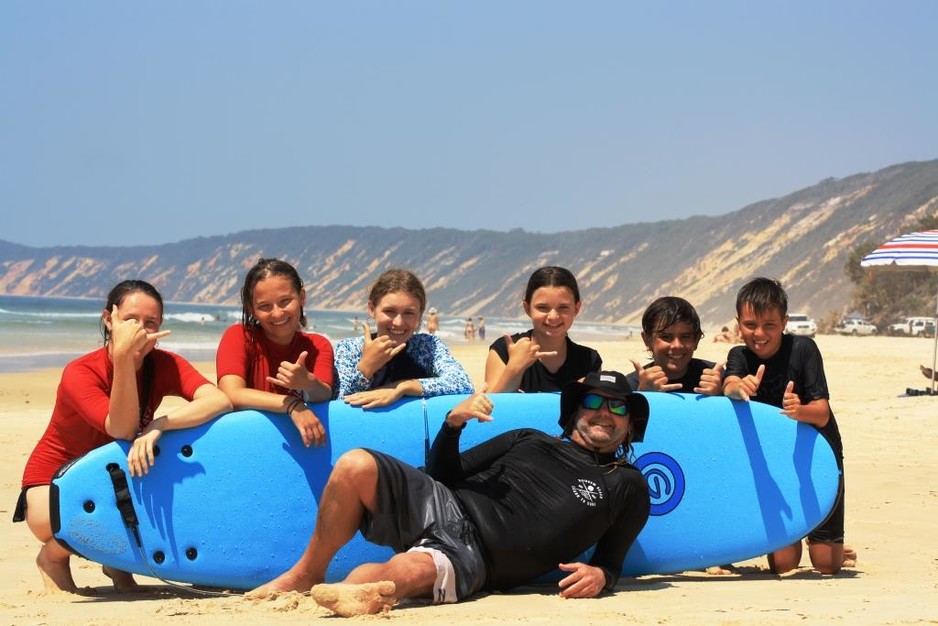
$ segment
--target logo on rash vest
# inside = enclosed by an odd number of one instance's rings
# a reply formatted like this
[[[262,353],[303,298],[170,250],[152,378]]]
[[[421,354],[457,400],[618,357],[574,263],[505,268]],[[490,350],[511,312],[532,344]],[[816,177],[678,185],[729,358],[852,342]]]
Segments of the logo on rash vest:
[[[595,506],[604,497],[602,492],[598,485],[592,481],[587,479],[579,479],[577,484],[572,486],[572,490],[577,499],[588,506]]]

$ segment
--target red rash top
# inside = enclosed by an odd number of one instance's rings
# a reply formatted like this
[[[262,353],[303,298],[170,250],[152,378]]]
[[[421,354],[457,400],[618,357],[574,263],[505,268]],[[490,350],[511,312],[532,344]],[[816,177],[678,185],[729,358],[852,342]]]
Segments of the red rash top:
[[[101,348],[69,363],[64,369],[57,391],[55,404],[49,425],[27,461],[22,483],[22,487],[50,484],[54,474],[64,463],[80,456],[91,450],[114,440],[105,430],[105,421],[109,411],[110,394],[113,377],[113,367],[106,348]],[[153,373],[146,409],[140,424],[140,430],[152,420],[154,412],[166,396],[179,396],[191,402],[198,387],[211,383],[183,358],[170,352],[154,349],[146,358],[152,363]],[[138,394],[142,393],[142,373],[137,371],[137,384]]]
[[[290,345],[280,345],[268,340],[260,328],[249,328],[246,333],[243,325],[237,324],[228,328],[223,335],[216,353],[217,380],[226,375],[236,375],[245,380],[248,388],[285,395],[301,396],[301,394],[270,383],[266,379],[269,375],[274,378],[282,361],[294,363],[303,351],[307,351],[306,369],[332,388],[334,357],[332,345],[324,336],[314,333],[296,332]]]

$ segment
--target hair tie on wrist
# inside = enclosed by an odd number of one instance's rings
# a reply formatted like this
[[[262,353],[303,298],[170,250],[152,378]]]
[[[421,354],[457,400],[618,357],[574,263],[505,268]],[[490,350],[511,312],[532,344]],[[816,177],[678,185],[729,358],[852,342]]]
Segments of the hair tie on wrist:
[[[285,413],[289,416],[292,412],[302,401],[300,398],[294,397],[287,407]]]

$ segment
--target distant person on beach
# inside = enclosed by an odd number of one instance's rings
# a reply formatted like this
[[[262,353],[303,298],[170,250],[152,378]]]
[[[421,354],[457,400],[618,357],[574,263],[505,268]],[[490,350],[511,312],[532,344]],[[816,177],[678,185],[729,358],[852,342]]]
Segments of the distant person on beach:
[[[305,445],[323,445],[327,436],[320,420],[306,404],[331,400],[333,388],[333,347],[323,335],[304,331],[307,322],[304,310],[306,295],[301,278],[293,266],[279,259],[261,258],[246,274],[241,291],[242,310],[241,322],[228,328],[221,338],[216,355],[216,366],[219,388],[227,394],[235,408],[264,410],[288,414],[299,432]]]
[[[449,410],[430,451],[425,472],[375,450],[357,449],[340,456],[322,492],[314,532],[303,555],[289,570],[246,595],[250,599],[271,598],[288,591],[309,592],[315,602],[344,617],[380,613],[409,598],[426,598],[437,604],[463,601],[479,592],[511,590],[559,568],[563,575],[557,586],[562,599],[594,598],[615,588],[626,554],[648,519],[650,508],[649,490],[643,475],[628,461],[632,441],[641,441],[650,412],[644,396],[632,393],[622,373],[597,372],[564,387],[560,400],[560,437],[532,429],[512,430],[459,454],[460,437],[468,420],[491,421],[492,400],[481,392],[470,396]],[[322,584],[333,555],[359,531],[368,541],[392,547],[397,553],[388,562],[359,565],[339,584]],[[596,546],[586,561],[576,561],[590,546]]]
[[[472,393],[473,387],[470,378],[442,340],[436,335],[418,332],[427,301],[424,287],[416,275],[405,269],[391,269],[381,274],[371,287],[368,300],[368,311],[376,326],[376,332],[372,333],[367,322],[363,323],[363,336],[344,339],[336,343],[335,360],[338,384],[334,395],[349,404],[367,409],[386,406],[406,396],[426,397],[450,394]]]
[[[792,419],[812,425],[831,444],[839,467],[843,473],[843,450],[840,432],[829,402],[829,394],[821,354],[814,340],[808,337],[786,334],[788,298],[781,284],[776,280],[760,277],[747,282],[738,292],[736,305],[739,327],[745,345],[730,348],[723,385],[724,395],[734,399],[767,403],[781,408],[780,413]],[[845,565],[855,564],[856,552],[844,546],[844,493],[842,480],[837,504],[825,522],[807,536],[809,557],[814,568],[824,574],[835,574]],[[778,575],[800,566],[803,548],[800,541],[768,555],[770,569]]]
[[[730,331],[728,327],[724,325],[721,329],[720,332],[715,335],[712,340],[715,343],[735,343],[733,335]]]
[[[477,331],[478,337],[480,341],[484,341],[486,336],[486,330],[484,318],[481,316],[478,317]]]
[[[163,298],[151,284],[139,280],[126,280],[117,285],[109,292],[100,323],[105,346],[69,363],[63,370],[50,423],[27,461],[13,521],[26,521],[31,531],[43,544],[36,560],[47,592],[78,592],[70,568],[70,552],[53,538],[50,513],[50,484],[55,472],[65,463],[116,439],[132,441],[128,457],[128,468],[132,476],[144,477],[157,462],[155,448],[163,431],[196,426],[230,410],[231,405],[226,396],[180,356],[156,348],[158,340],[171,332],[159,330],[163,320]],[[132,591],[138,588],[130,573],[104,566],[104,571],[118,591]],[[189,402],[167,412],[155,413],[166,396],[178,396]]]
[[[734,325],[734,330],[731,331],[728,326],[723,326],[720,332],[715,335],[713,339],[713,343],[726,343],[737,344],[742,342],[739,332],[738,323]]]
[[[467,317],[464,330],[464,336],[466,341],[471,342],[475,339],[475,331],[473,322],[472,317]]]
[[[712,395],[722,395],[722,371],[724,365],[693,357],[703,335],[698,314],[688,301],[679,297],[667,296],[656,299],[646,309],[642,318],[642,340],[652,356],[652,360],[644,366],[633,360],[634,371],[626,376],[631,387],[640,391],[671,391]]]
[[[436,308],[432,307],[428,310],[427,327],[427,332],[432,335],[436,334],[439,329],[439,325],[438,312]]]
[[[597,350],[574,343],[567,335],[581,308],[580,294],[576,279],[570,271],[562,267],[546,266],[538,269],[530,276],[522,300],[523,311],[531,318],[533,328],[525,332],[498,338],[491,344],[485,365],[485,379],[489,392],[527,392],[560,391],[567,383],[580,379],[588,373],[602,369],[602,360]]]

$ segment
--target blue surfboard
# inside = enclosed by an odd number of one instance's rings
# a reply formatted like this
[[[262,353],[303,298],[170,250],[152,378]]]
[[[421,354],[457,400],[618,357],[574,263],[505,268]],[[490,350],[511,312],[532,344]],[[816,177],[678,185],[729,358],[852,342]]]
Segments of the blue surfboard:
[[[336,459],[348,450],[360,446],[384,451],[416,466],[424,464],[426,452],[447,411],[465,396],[449,396],[426,399],[407,399],[385,409],[363,411],[339,401],[312,406],[328,431],[328,446],[305,449],[292,422],[283,414],[238,410],[197,428],[163,433],[157,463],[143,480],[126,475],[127,442],[114,442],[93,451],[64,467],[53,481],[51,505],[55,537],[78,554],[108,566],[174,581],[248,590],[277,576],[299,558],[312,532],[322,488]],[[634,445],[634,461],[648,481],[653,504],[649,521],[628,554],[622,572],[628,575],[668,573],[753,558],[798,540],[824,520],[836,501],[840,475],[832,449],[816,430],[779,414],[777,407],[688,394],[649,393],[650,417],[644,441]],[[492,394],[494,422],[470,422],[462,436],[462,450],[509,429],[528,427],[558,433],[559,394]],[[392,551],[369,543],[358,535],[338,553],[329,569],[328,580],[340,580],[359,563],[387,560]],[[125,497],[119,498],[121,477],[126,481]],[[126,516],[136,517],[136,526],[126,525]]]

